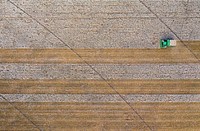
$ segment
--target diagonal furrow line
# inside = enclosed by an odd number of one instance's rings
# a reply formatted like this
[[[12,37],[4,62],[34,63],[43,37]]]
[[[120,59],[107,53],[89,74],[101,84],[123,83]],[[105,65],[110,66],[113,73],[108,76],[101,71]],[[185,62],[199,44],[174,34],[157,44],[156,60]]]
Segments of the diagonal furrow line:
[[[16,110],[21,114],[30,122],[40,131],[41,131],[43,130],[39,128],[31,119],[20,110],[15,106],[11,103],[13,102],[8,101],[5,97],[0,94],[0,97],[10,104],[10,105],[14,107],[15,111]]]
[[[155,12],[151,10],[151,8],[146,5],[142,0],[139,0],[140,3],[147,8],[150,12],[156,16],[156,18],[168,28],[180,41],[191,53],[197,60],[199,63],[200,61],[193,51],[186,45],[188,44],[184,44],[186,43],[174,32],[176,31],[174,31],[160,18]]]
[[[80,54],[79,54],[71,47],[66,43],[59,37],[44,25],[39,21],[28,13],[13,2],[9,0],[6,0],[9,2],[19,9],[20,10],[27,15],[32,19],[42,26],[45,29],[49,32],[60,41],[66,46],[75,54],[87,65],[104,81],[105,81],[108,86],[124,101],[130,108],[139,118],[145,125],[148,129],[149,127],[149,130],[153,131],[153,130],[147,123],[141,115],[133,108],[129,102],[127,102],[123,96],[108,82],[96,69],[85,60],[84,60]]]

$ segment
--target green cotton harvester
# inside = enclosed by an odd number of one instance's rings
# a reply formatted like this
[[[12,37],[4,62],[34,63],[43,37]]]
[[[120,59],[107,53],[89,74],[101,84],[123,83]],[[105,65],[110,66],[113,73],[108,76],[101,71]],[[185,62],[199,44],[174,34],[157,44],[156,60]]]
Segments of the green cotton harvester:
[[[165,39],[161,39],[160,42],[160,48],[164,48],[177,46],[176,45],[176,40],[172,40],[168,39],[164,40]]]

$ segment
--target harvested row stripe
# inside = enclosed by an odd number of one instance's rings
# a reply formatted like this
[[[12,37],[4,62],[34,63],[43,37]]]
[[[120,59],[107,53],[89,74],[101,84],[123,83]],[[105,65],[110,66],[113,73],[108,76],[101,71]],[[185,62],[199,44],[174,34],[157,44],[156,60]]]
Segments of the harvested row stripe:
[[[200,60],[200,42],[198,41],[188,41],[187,44],[188,42],[188,46],[190,50],[194,53],[199,60]]]
[[[198,63],[198,61],[192,54],[188,49],[179,42],[176,48],[160,49],[74,49],[74,51],[78,53],[82,58],[90,64],[100,64],[98,63],[105,64],[129,64],[156,63]],[[52,63],[65,64],[69,63],[74,64],[81,64],[85,62],[82,60],[75,54],[71,50],[67,49],[0,49],[0,63],[34,63],[41,64]],[[195,44],[191,43],[188,45],[191,49],[193,51],[200,57],[200,53],[197,50],[199,42],[198,43],[198,44],[194,42],[194,43]]]
[[[200,64],[135,64],[131,65],[125,64],[96,64],[94,65],[90,65],[97,71],[106,79],[200,79]],[[87,79],[101,79],[99,75],[94,72],[88,65],[82,64],[0,64],[0,79],[76,79],[80,80]]]
[[[3,96],[9,101],[12,102],[123,102],[123,100],[118,96],[120,95],[112,94],[105,94],[107,95],[99,94],[0,94]],[[200,102],[200,94],[187,94],[177,95],[165,94],[145,95],[136,95],[130,94],[132,95],[122,95],[124,99],[128,102]]]
[[[23,102],[25,103],[17,102],[13,102],[13,106],[14,105],[25,114],[34,121],[34,123],[44,130],[64,130],[68,129],[81,130],[97,130],[101,129],[114,130],[139,130],[147,130],[143,124],[125,103],[119,102],[112,103],[92,102],[85,103],[79,102],[41,102],[37,103],[33,102]],[[176,129],[183,130],[198,130],[200,127],[200,112],[199,110],[200,106],[200,102],[190,103],[180,103],[162,102],[156,103],[152,102],[148,103],[130,103],[140,114],[146,121],[154,130],[172,130]],[[5,121],[1,121],[4,126],[8,130],[14,130],[18,129],[25,130],[32,130],[30,123],[17,112],[12,106],[4,102],[0,104],[0,108],[5,111],[2,114],[1,120],[15,120],[15,126]],[[5,128],[1,128],[2,130]]]
[[[117,93],[113,91],[108,85],[105,81],[101,80],[0,80],[0,94],[113,94]],[[110,80],[108,81],[115,89],[117,91],[121,94],[200,94],[200,79],[182,80],[169,80],[166,79],[162,80]]]

